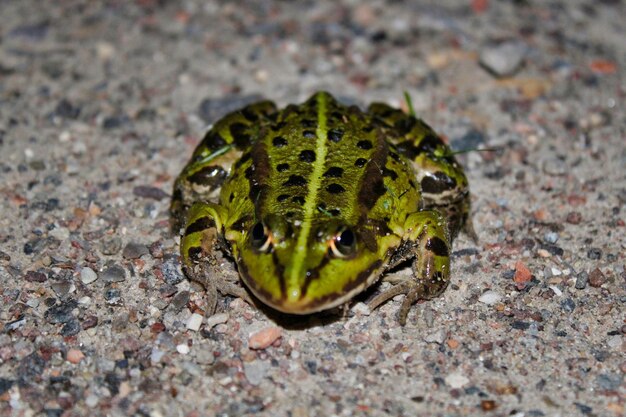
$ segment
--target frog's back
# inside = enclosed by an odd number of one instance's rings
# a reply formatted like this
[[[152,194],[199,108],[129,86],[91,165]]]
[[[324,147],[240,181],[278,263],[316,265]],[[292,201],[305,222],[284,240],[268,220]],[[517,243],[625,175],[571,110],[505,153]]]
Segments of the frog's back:
[[[339,223],[353,225],[368,220],[379,220],[389,223],[394,214],[400,212],[398,205],[410,206],[410,212],[419,208],[419,197],[415,187],[413,173],[404,159],[391,149],[385,135],[391,134],[378,121],[354,106],[348,107],[338,103],[329,93],[319,92],[301,105],[291,105],[277,113],[276,117],[259,131],[259,137],[242,157],[244,176],[232,181],[247,182],[249,193],[244,198],[255,206],[257,217],[270,213],[283,217],[292,222],[299,222],[334,219]]]

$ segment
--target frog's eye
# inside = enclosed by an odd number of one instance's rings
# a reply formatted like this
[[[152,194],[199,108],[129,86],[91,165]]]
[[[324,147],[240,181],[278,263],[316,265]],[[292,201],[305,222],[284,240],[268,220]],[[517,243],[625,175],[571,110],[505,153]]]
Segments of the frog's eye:
[[[270,248],[272,240],[271,235],[269,231],[262,222],[257,222],[252,229],[250,239],[252,246],[257,249],[261,252],[266,252]]]
[[[332,254],[338,258],[343,258],[347,257],[351,255],[355,252],[356,248],[356,238],[354,232],[350,229],[347,228],[340,230],[330,242],[329,246]]]

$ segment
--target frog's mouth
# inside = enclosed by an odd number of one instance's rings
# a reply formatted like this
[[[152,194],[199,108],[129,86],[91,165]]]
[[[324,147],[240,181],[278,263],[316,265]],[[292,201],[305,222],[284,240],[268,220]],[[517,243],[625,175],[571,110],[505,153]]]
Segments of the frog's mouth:
[[[287,289],[284,285],[280,285],[280,290],[274,294],[266,289],[258,285],[258,281],[252,278],[244,263],[238,262],[240,275],[246,287],[264,304],[283,313],[302,315],[310,314],[333,308],[342,305],[364,290],[377,280],[382,271],[382,260],[376,260],[356,276],[354,280],[347,282],[340,290],[319,294],[312,294],[308,291],[307,279],[303,287]]]

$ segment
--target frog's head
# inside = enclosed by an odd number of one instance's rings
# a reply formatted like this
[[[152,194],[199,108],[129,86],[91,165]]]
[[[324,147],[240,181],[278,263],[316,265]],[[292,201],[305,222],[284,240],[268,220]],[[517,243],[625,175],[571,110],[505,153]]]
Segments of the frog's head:
[[[338,306],[366,288],[378,277],[383,263],[381,259],[388,248],[382,247],[383,242],[378,242],[371,225],[349,225],[339,220],[310,222],[286,219],[277,215],[272,215],[251,224],[249,230],[238,235],[235,241],[231,241],[242,278],[249,289],[264,303],[280,311],[295,314],[307,314]]]

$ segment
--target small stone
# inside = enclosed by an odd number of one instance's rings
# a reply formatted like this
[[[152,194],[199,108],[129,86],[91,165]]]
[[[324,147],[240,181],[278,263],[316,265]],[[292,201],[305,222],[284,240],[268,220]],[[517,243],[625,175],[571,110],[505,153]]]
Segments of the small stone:
[[[165,354],[165,352],[160,350],[156,348],[153,348],[151,352],[150,359],[152,363],[159,363]]]
[[[24,277],[25,280],[29,282],[34,282],[41,283],[47,281],[48,278],[46,274],[41,272],[35,271],[27,271]]]
[[[595,268],[594,270],[589,273],[589,285],[596,288],[600,287],[606,282],[606,278],[602,271],[598,268]]]
[[[580,212],[569,212],[566,217],[566,222],[572,224],[576,225],[581,223],[582,219],[582,216]]]
[[[568,313],[569,313],[573,312],[576,306],[575,302],[570,298],[566,298],[561,302],[561,306],[564,311]]]
[[[60,334],[64,337],[72,336],[77,334],[80,332],[81,328],[80,322],[76,319],[72,318],[72,319],[65,323],[60,332]]]
[[[226,313],[219,313],[211,316],[207,318],[206,329],[209,330],[217,325],[225,323],[229,320],[229,315]]]
[[[520,68],[527,53],[527,46],[520,42],[504,42],[498,45],[491,45],[487,46],[481,50],[479,60],[481,65],[491,73],[498,77],[504,77],[512,75]]]
[[[435,343],[439,345],[443,344],[447,337],[446,333],[443,329],[441,330],[437,330],[432,332],[428,334],[424,337],[424,341],[428,343]]]
[[[249,348],[257,350],[260,349],[265,349],[271,345],[282,336],[282,332],[281,328],[277,327],[268,327],[253,334],[249,337],[248,344]]]
[[[459,373],[453,373],[448,375],[447,375],[444,380],[448,386],[449,386],[454,389],[458,389],[461,388],[466,385],[470,382],[468,378],[463,375]]]
[[[243,367],[246,378],[251,385],[258,385],[261,383],[270,367],[269,361],[255,360],[251,362],[244,362]]]
[[[133,194],[139,197],[157,200],[161,200],[169,197],[169,194],[159,188],[150,186],[136,186],[133,190]]]
[[[83,319],[82,326],[83,330],[86,330],[94,327],[98,325],[98,320],[97,316],[93,315],[89,315]]]
[[[544,239],[547,243],[554,244],[558,241],[559,237],[559,234],[555,232],[548,232],[544,234]]]
[[[80,272],[80,278],[82,283],[84,284],[88,284],[92,283],[97,280],[98,277],[95,271],[89,267],[83,267]]]
[[[66,360],[71,363],[76,364],[80,362],[85,356],[82,351],[81,351],[77,349],[71,349],[67,351]]]
[[[70,236],[70,230],[64,227],[57,227],[48,232],[48,235],[53,237],[61,241],[63,241],[69,238]]]
[[[362,302],[357,302],[352,308],[352,310],[356,315],[369,316],[371,313],[370,309],[368,305]]]
[[[478,299],[478,301],[488,305],[493,305],[497,303],[502,299],[502,295],[492,290],[486,290]]]
[[[181,291],[174,296],[170,304],[171,308],[176,312],[180,311],[186,306],[189,301],[190,297],[190,292],[185,290]]]
[[[180,344],[176,346],[176,350],[181,354],[183,355],[187,355],[190,351],[190,349],[188,345],[186,344]]]
[[[104,296],[105,299],[108,305],[117,305],[121,303],[121,290],[117,288],[110,288],[105,291]]]
[[[75,119],[79,116],[81,111],[80,107],[75,106],[65,98],[60,100],[56,107],[54,111],[54,115],[63,118],[71,119]]]
[[[180,262],[174,259],[170,259],[163,263],[160,268],[164,278],[165,282],[171,285],[175,285],[183,281],[185,277],[182,271]]]
[[[597,248],[593,247],[588,250],[587,255],[588,259],[594,260],[598,260],[601,259],[602,255],[602,250],[599,248]]]
[[[103,243],[102,241],[101,252],[105,255],[113,255],[118,254],[122,247],[122,240],[118,237],[111,237],[113,238],[104,239]]]
[[[193,313],[189,318],[186,325],[186,328],[193,331],[198,331],[201,325],[203,320],[203,316],[202,315],[197,313]]]
[[[515,265],[515,270],[514,279],[513,279],[516,284],[518,289],[523,289],[526,285],[532,279],[532,275],[530,271],[522,261],[517,261]]]
[[[575,288],[581,290],[586,288],[588,281],[589,275],[584,270],[577,275],[575,284]]]
[[[554,293],[557,297],[559,297],[563,295],[562,291],[555,285],[549,285],[549,287]]]
[[[100,276],[106,283],[121,282],[126,279],[126,270],[122,266],[118,265],[112,265],[103,271]]]
[[[61,281],[57,282],[54,282],[51,286],[53,290],[58,297],[62,297],[68,294],[72,288],[72,282],[68,281]]]
[[[147,246],[142,244],[132,242],[127,244],[122,253],[122,256],[127,259],[137,259],[149,253],[149,250]]]

